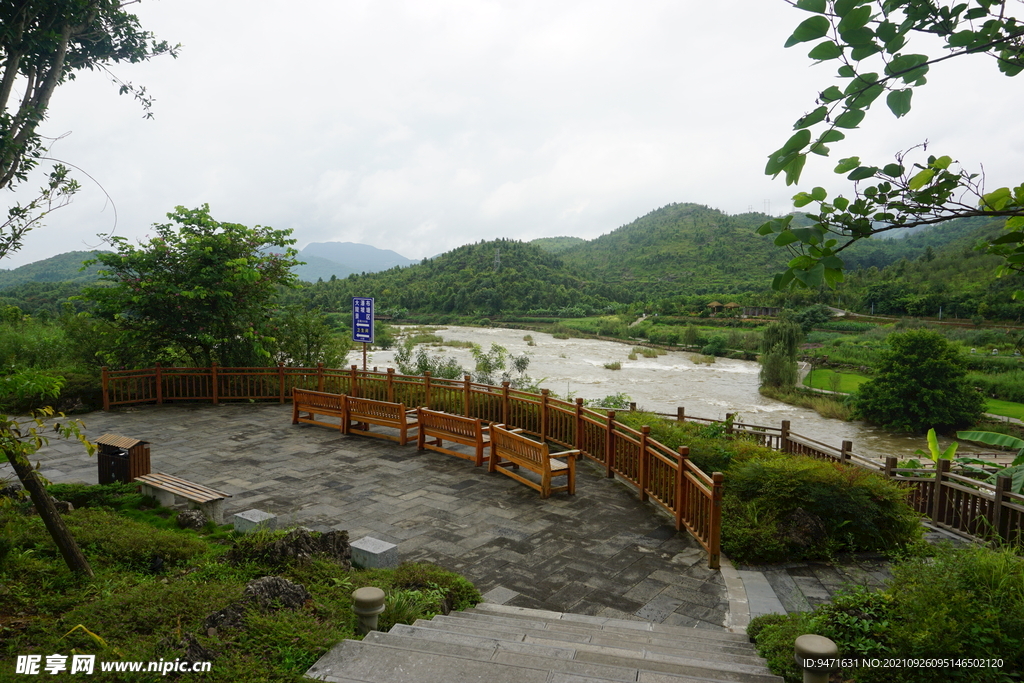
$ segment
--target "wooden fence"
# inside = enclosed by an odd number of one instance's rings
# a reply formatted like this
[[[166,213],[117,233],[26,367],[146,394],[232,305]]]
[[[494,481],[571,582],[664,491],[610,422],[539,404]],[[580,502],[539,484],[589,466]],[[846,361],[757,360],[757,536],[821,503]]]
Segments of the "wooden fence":
[[[605,414],[585,408],[581,398],[572,403],[553,398],[546,389],[540,395],[511,389],[506,381],[500,386],[473,383],[468,375],[462,380],[396,374],[392,368],[385,372],[350,369],[271,367],[237,368],[165,368],[158,365],[149,369],[114,371],[103,368],[104,411],[119,405],[186,401],[289,400],[295,387],[420,406],[516,427],[544,440],[575,449],[604,468],[607,477],[618,477],[637,488],[641,500],[654,502],[674,517],[676,530],[686,529],[707,550],[709,568],[719,569],[720,557],[722,473],[707,474],[691,463],[685,446],[675,451],[650,438],[648,426],[637,431],[616,421],[614,410]]]

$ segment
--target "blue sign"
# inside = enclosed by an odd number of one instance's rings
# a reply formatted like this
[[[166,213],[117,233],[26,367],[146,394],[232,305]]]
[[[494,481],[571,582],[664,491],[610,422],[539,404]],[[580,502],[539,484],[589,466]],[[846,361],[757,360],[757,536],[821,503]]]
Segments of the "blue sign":
[[[352,297],[352,340],[357,342],[374,343],[374,299],[370,297]]]

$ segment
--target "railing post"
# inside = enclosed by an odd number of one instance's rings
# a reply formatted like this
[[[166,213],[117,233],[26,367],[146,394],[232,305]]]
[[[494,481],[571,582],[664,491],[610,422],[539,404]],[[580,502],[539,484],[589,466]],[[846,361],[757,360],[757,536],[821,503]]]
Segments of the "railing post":
[[[542,443],[546,441],[548,430],[549,408],[548,402],[550,393],[550,389],[541,389],[540,420],[540,440]]]
[[[685,422],[685,408],[680,405],[677,409],[677,413],[676,418],[678,422]]]
[[[648,441],[650,430],[650,426],[644,425],[641,428],[640,441],[640,448],[638,466],[638,484],[640,491],[640,501],[648,501],[649,475],[649,464]]]
[[[843,440],[841,446],[840,453],[840,457],[841,461],[845,464],[849,464],[851,454],[853,447],[852,441],[848,440]]]
[[[219,386],[217,370],[217,363],[215,362],[211,364],[212,401],[215,406],[219,403]]]
[[[514,425],[509,425],[509,418],[510,396],[509,397],[510,382],[506,381],[502,381],[502,415],[501,422],[510,428]]]
[[[470,390],[471,376],[467,374],[468,375],[464,375],[463,400],[463,409],[462,414],[465,418],[470,416],[469,410],[470,402]]]
[[[387,368],[387,402],[395,402],[394,395],[394,384],[393,386],[394,372],[395,372],[393,368]]]
[[[1006,542],[1010,542],[1009,533],[1003,534],[1002,528],[1004,501],[1005,493],[1011,489],[1012,479],[1010,476],[998,475],[996,479],[994,494],[994,498],[989,520],[996,536]]]
[[[885,463],[883,471],[884,475],[888,478],[893,478],[894,476],[893,471],[897,468],[898,460],[895,456],[889,456],[885,458]]]
[[[726,421],[725,419],[726,430],[725,431],[726,435],[733,435],[733,423],[734,413],[726,413]]]
[[[322,392],[324,391],[324,373],[323,375],[324,368],[322,362],[317,362],[317,391]]]
[[[932,508],[930,512],[931,520],[938,524],[944,522],[946,509],[946,491],[943,482],[944,475],[948,473],[951,465],[950,460],[939,460],[936,467],[936,472],[932,500]]]
[[[787,453],[791,452],[791,448],[789,440],[790,428],[790,420],[784,420],[781,422],[780,437],[780,450]]]
[[[102,366],[102,379],[103,401],[103,410],[108,412],[110,408],[109,385],[109,374],[107,366]]]
[[[157,405],[162,405],[163,400],[162,383],[162,370],[161,365],[158,361],[154,366],[155,372],[155,385],[157,401]]]
[[[720,472],[712,472],[711,511],[708,542],[709,561],[708,568],[716,570],[720,568],[720,552],[722,501],[724,475]]]
[[[676,495],[675,526],[677,531],[682,530],[683,526],[684,514],[687,504],[687,487],[685,487],[685,476],[690,467],[689,458],[689,448],[684,446],[678,448],[678,452],[679,456],[676,477]]]
[[[583,417],[583,406],[584,400],[578,396],[575,400],[575,423],[574,446],[582,451],[584,446],[583,442],[585,437],[585,433]]]
[[[349,394],[355,397],[359,397],[358,369],[358,365],[351,365],[350,370],[350,383]]]
[[[285,384],[284,363],[279,361],[278,366],[279,395],[279,403],[284,403],[286,391]]]
[[[629,405],[629,411],[631,412],[635,412],[636,410],[636,403],[634,402],[630,402]]]
[[[431,375],[430,371],[424,371],[423,375],[424,379],[425,389],[424,387],[425,395],[424,401],[425,405],[428,409],[433,409],[433,406],[431,404]]]
[[[607,416],[608,421],[607,424],[606,449],[605,455],[606,469],[606,477],[611,478],[615,476],[613,471],[615,455],[615,432],[614,428],[615,420],[615,411],[608,411]]]

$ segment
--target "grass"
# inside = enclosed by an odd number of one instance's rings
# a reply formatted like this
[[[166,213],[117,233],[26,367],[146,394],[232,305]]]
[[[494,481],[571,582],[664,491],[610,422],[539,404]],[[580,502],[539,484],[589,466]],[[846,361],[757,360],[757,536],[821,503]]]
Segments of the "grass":
[[[853,373],[841,373],[828,369],[815,369],[804,378],[804,385],[814,388],[845,393],[851,393],[857,390],[859,386],[871,378]]]
[[[271,566],[254,553],[228,553],[240,537],[232,533],[221,541],[222,529],[187,532],[156,520],[166,520],[161,509],[146,509],[146,501],[130,501],[126,490],[92,496],[86,491],[65,489],[64,494],[101,507],[84,507],[62,516],[93,568],[96,577],[86,580],[70,574],[38,516],[25,515],[23,504],[8,501],[0,505],[0,659],[13,663],[18,655],[95,654],[98,660],[91,681],[124,681],[123,674],[100,671],[100,662],[172,660],[186,656],[187,641],[211,651],[212,671],[188,677],[196,681],[266,681],[300,683],[307,668],[341,639],[356,638],[351,607],[351,591],[362,586],[379,586],[390,597],[380,624],[406,623],[451,609],[463,609],[481,600],[478,591],[464,578],[432,565],[406,564],[394,570],[347,570],[323,557]],[[224,625],[210,631],[203,625],[208,616],[239,601],[248,582],[267,575],[279,576],[304,586],[313,598],[300,608],[263,611],[252,605],[245,607],[243,627]]]
[[[819,413],[822,417],[840,419],[846,421],[852,418],[852,408],[829,396],[813,394],[795,389],[789,391],[779,390],[768,387],[762,387],[758,390],[762,395],[771,398],[787,403],[814,410]]]
[[[622,366],[620,361],[614,361],[616,362],[605,363],[604,368],[611,370],[620,370]]]
[[[986,399],[986,412],[996,415],[1024,420],[1024,404],[994,399]]]

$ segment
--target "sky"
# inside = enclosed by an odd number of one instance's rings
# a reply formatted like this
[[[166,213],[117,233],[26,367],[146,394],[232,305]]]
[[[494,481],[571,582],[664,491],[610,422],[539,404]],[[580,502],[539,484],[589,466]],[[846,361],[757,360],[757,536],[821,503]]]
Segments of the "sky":
[[[297,248],[323,241],[362,242],[418,260],[478,240],[572,235],[591,240],[671,202],[695,202],[733,214],[752,211],[786,214],[795,191],[821,185],[833,194],[850,188],[832,169],[839,157],[856,155],[881,166],[896,152],[928,139],[929,149],[985,171],[988,188],[1018,184],[1024,141],[1022,78],[1008,80],[984,57],[953,60],[932,70],[909,115],[896,121],[880,100],[862,125],[826,159],[811,158],[798,189],[762,175],[766,157],[789,137],[794,120],[813,109],[815,95],[833,82],[834,65],[813,65],[806,55],[813,42],[784,50],[785,39],[807,14],[780,0],[557,0],[359,0],[144,0],[132,8],[145,28],[181,47],[180,56],[112,67],[116,77],[145,87],[155,100],[150,121],[131,96],[119,96],[106,73],[89,71],[57,89],[41,132],[56,139],[50,155],[72,165],[82,188],[71,205],[52,213],[0,267],[11,268],[71,250],[105,248],[99,233],[142,239],[176,207],[209,204],[215,220],[293,230]],[[42,184],[38,173],[15,196]]]

